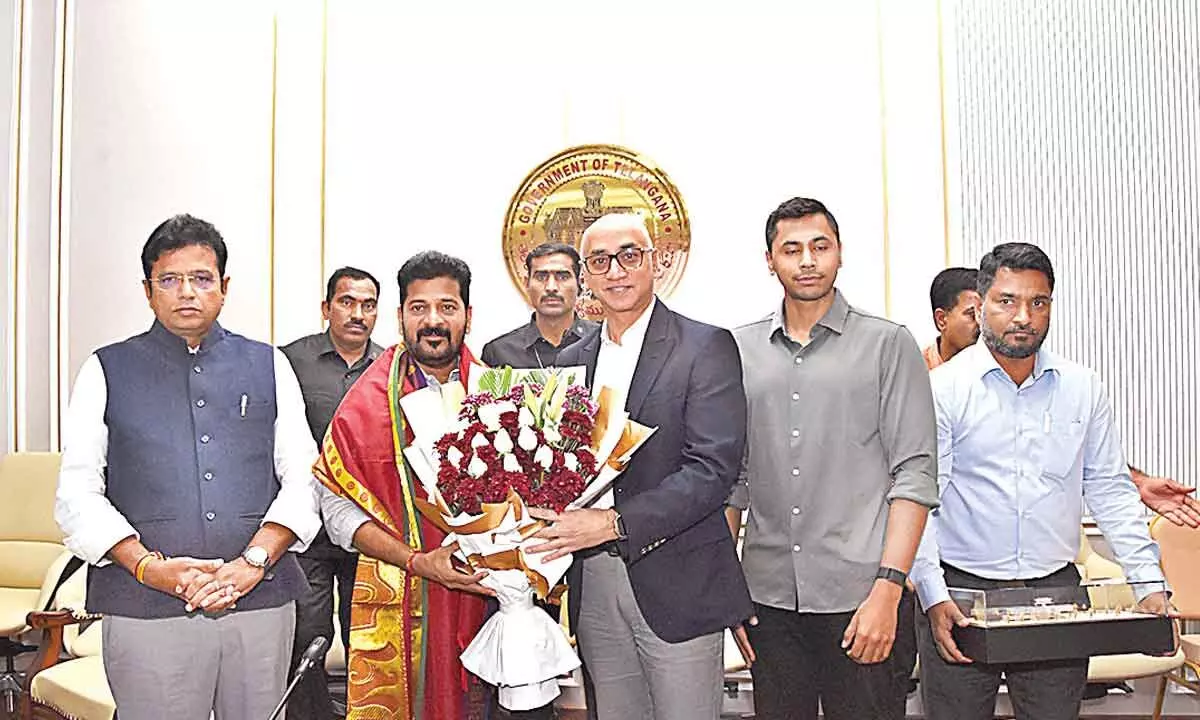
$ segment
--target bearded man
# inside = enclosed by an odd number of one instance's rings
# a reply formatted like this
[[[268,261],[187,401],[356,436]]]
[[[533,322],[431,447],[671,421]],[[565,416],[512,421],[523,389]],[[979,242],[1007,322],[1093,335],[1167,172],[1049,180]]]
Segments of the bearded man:
[[[329,425],[314,472],[325,487],[321,503],[329,538],[346,550],[361,552],[352,607],[347,692],[347,720],[394,718],[398,720],[459,720],[483,718],[490,694],[483,682],[463,669],[458,656],[481,627],[485,612],[485,596],[494,593],[479,584],[485,573],[465,574],[451,566],[452,546],[442,546],[445,535],[416,511],[415,502],[426,497],[420,482],[403,459],[402,450],[413,438],[400,404],[400,397],[420,389],[462,380],[479,367],[463,342],[471,323],[470,270],[463,260],[430,250],[413,256],[399,269],[399,317],[404,343],[387,349],[348,392]]]

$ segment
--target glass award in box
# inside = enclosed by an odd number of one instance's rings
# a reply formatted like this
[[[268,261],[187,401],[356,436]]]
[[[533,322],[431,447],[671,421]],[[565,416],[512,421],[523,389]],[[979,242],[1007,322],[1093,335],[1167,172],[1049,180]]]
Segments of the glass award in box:
[[[1136,583],[1097,581],[1076,586],[1056,587],[1007,587],[983,590],[949,587],[951,599],[968,620],[968,626],[953,628],[953,637],[962,653],[977,662],[1006,663],[1086,658],[1091,656],[1133,653],[1163,655],[1173,652],[1173,622],[1168,616],[1149,613],[1139,608],[1137,598],[1166,589],[1163,582]]]

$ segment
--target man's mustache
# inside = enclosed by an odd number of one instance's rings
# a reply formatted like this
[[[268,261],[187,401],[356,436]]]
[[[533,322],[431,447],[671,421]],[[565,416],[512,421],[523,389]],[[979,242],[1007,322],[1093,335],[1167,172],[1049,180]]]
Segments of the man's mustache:
[[[424,328],[418,331],[417,336],[418,340],[427,337],[438,337],[449,340],[450,338],[450,331],[445,328]]]
[[[365,323],[360,321],[353,320],[346,322],[344,326],[348,328],[359,328],[363,330],[368,329]]]

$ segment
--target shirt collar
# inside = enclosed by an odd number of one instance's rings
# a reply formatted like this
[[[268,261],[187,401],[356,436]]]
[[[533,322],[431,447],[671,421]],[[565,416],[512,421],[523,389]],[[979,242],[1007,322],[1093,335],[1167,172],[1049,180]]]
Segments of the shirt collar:
[[[844,332],[845,325],[851,307],[839,290],[835,289],[833,302],[824,315],[818,320],[816,324],[824,327],[840,335]],[[770,320],[769,337],[774,337],[777,332],[782,332],[786,337],[786,331],[783,301],[773,313]]]
[[[333,344],[330,330],[327,328],[320,336],[318,343],[318,356],[337,353],[336,347]],[[354,364],[356,365],[364,359],[368,362],[374,361],[383,349],[368,338],[367,346],[363,356],[358,359]]]
[[[536,313],[531,313],[530,320],[521,330],[520,338],[522,345],[525,349],[532,349],[535,344],[540,340],[549,343],[542,335],[536,323]],[[573,322],[564,333],[563,340],[565,340],[568,334],[573,335],[578,339],[582,337],[584,333],[582,326],[582,319],[576,314]],[[559,347],[563,347],[564,343],[560,341]]]
[[[652,301],[634,323],[623,333],[620,345],[609,338],[607,319],[603,322],[600,333],[601,345],[613,347],[641,347],[648,328],[649,322],[657,303],[657,298],[652,296]]]
[[[441,391],[442,384],[435,376],[428,374],[418,365],[416,369],[424,378],[428,387],[434,388],[436,390]],[[449,375],[447,383],[452,383],[461,380],[460,368],[456,366]]]
[[[1007,376],[981,336],[976,343],[961,352],[973,366],[973,374],[981,378],[995,371]],[[1037,382],[1046,371],[1060,372],[1061,358],[1049,350],[1041,347],[1036,354],[1033,372],[1030,378],[1032,382]]]
[[[194,354],[199,351],[206,351],[229,334],[215,319],[208,332],[202,340],[199,346],[195,349],[188,347],[186,340],[170,331],[156,319],[150,331],[150,335],[160,342],[168,346],[181,347]]]

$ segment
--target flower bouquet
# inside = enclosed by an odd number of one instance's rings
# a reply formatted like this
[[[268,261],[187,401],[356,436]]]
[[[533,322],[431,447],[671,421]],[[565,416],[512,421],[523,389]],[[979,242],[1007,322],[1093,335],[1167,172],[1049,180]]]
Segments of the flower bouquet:
[[[456,542],[458,558],[476,570],[486,568],[490,573],[480,583],[496,591],[501,610],[487,621],[460,657],[465,668],[500,689],[499,704],[516,711],[543,706],[558,696],[557,678],[581,664],[561,629],[532,599],[549,597],[571,564],[570,556],[547,562],[528,549],[542,541],[530,537],[544,525],[527,514],[526,506],[551,508],[557,511],[590,503],[606,489],[653,430],[632,422],[605,389],[593,400],[584,384],[585,368],[516,370],[479,368],[469,374],[474,383],[469,392],[457,383],[410,393],[400,401],[415,437],[404,453],[429,497],[416,505],[425,516],[447,532],[447,543]]]

